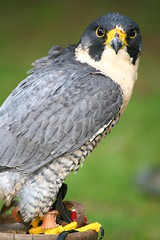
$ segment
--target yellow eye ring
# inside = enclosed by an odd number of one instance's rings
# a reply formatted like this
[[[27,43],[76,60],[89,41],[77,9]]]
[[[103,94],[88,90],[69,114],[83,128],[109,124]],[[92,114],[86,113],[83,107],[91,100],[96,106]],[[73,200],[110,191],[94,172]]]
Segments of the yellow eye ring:
[[[131,29],[129,33],[129,37],[132,39],[136,37],[137,33],[136,29]]]
[[[97,27],[96,31],[96,35],[100,38],[104,38],[106,33],[106,31],[101,27]]]

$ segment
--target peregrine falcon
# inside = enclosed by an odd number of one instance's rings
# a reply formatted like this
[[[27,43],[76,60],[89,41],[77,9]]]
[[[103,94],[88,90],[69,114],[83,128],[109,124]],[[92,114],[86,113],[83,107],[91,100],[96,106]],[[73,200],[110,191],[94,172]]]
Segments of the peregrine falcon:
[[[29,74],[13,91],[8,97],[0,108],[0,198],[9,206],[16,196],[20,199],[19,211],[24,221],[28,222],[37,216],[41,216],[49,211],[54,199],[68,174],[73,171],[77,171],[84,160],[104,137],[110,132],[119,119],[126,107],[129,101],[137,75],[140,54],[142,49],[142,39],[138,25],[131,19],[118,13],[109,13],[93,21],[84,32],[79,42],[75,45],[71,45],[66,48],[56,46],[51,49],[48,56],[37,60]]]

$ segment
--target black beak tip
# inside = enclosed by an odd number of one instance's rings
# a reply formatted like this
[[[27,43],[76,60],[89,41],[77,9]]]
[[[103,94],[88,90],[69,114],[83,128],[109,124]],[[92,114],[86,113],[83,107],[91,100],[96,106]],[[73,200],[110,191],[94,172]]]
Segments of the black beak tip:
[[[119,50],[120,49],[114,49],[117,56]]]
[[[113,49],[114,49],[116,54],[117,54],[120,49],[121,49],[122,45],[123,45],[121,40],[120,39],[116,37],[116,38],[113,39],[110,44]]]

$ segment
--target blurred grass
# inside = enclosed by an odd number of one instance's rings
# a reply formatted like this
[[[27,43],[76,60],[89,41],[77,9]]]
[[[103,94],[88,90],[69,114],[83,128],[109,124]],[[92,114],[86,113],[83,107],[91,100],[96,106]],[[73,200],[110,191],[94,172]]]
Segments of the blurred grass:
[[[98,221],[102,223],[105,229],[105,239],[116,240],[120,239],[141,240],[156,240],[160,239],[159,217],[160,207],[160,200],[143,195],[135,186],[135,177],[139,169],[147,164],[153,164],[159,162],[160,148],[159,149],[160,137],[160,113],[159,109],[160,103],[160,49],[159,45],[160,39],[159,12],[160,0],[144,1],[132,0],[100,1],[77,1],[72,0],[46,1],[39,0],[33,1],[8,1],[1,2],[0,16],[0,103],[2,103],[8,95],[22,79],[26,77],[26,72],[31,68],[30,64],[38,58],[45,56],[52,45],[58,44],[65,46],[69,44],[78,42],[83,31],[90,22],[95,18],[107,12],[113,11],[122,13],[131,17],[139,23],[143,37],[143,52],[140,65],[138,82],[137,81],[131,101],[121,120],[112,132],[85,161],[84,166],[76,175],[72,174],[66,180],[69,186],[67,197],[69,199],[80,201],[84,203],[89,221]]]

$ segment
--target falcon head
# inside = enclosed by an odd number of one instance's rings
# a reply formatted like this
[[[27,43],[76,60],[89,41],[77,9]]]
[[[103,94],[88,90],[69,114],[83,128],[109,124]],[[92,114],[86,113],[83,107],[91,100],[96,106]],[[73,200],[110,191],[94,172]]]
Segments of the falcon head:
[[[120,85],[123,94],[124,100],[123,106],[121,107],[122,111],[125,109],[130,99],[133,89],[134,84],[137,78],[140,54],[142,49],[142,39],[139,27],[134,21],[129,18],[118,13],[109,13],[97,19],[90,24],[83,34],[82,37],[75,50],[75,54],[76,60],[89,65],[94,68],[99,72],[108,77],[118,84]]]
[[[142,40],[140,30],[136,22],[129,18],[118,13],[109,13],[93,21],[88,27],[85,31],[78,45],[80,50],[77,56],[82,62],[81,55],[85,51],[90,57],[96,61],[100,61],[105,50],[109,51],[112,50],[114,54],[119,55],[123,50],[127,53],[130,59],[132,64],[135,64],[141,52],[142,48]]]

